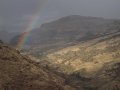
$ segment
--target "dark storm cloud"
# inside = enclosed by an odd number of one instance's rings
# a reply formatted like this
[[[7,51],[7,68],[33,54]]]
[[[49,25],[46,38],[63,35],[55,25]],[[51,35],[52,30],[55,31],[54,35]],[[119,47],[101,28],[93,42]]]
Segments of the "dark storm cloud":
[[[54,20],[61,17],[69,15],[74,15],[91,16],[101,17],[110,18],[119,18],[120,20],[120,0],[0,0],[0,26],[4,26],[11,27],[11,29],[13,28],[17,29],[15,28],[25,27],[26,23],[28,23],[30,18],[35,14],[38,9],[38,12],[41,7],[38,6],[40,6],[45,2],[43,6],[45,8],[42,11],[40,16],[38,25],[44,22]]]
[[[45,12],[49,11],[47,12],[49,12],[48,15],[53,13],[53,15],[63,15],[61,16],[75,14],[86,16],[94,16],[98,17],[113,18],[120,18],[120,0],[49,0],[49,3],[47,7]]]
[[[23,26],[21,25],[25,26],[26,23],[29,22],[29,17],[24,18],[24,16],[28,15],[28,16],[33,14],[36,13],[37,9],[40,10],[37,8],[41,8],[39,7],[47,0],[0,0],[0,26],[5,27],[9,27],[9,29],[13,29],[14,26],[14,28],[18,26],[19,26],[18,28],[21,26],[19,25]]]
[[[19,16],[25,14],[31,14],[35,12],[37,7],[40,5],[40,0],[0,0],[0,10],[2,13],[1,14],[5,16],[14,16],[12,17],[16,16]]]

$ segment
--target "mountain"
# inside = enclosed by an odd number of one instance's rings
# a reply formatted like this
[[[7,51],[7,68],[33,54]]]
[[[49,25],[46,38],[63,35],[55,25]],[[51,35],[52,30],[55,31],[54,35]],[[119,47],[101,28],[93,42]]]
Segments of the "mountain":
[[[18,51],[8,46],[1,41],[0,42],[0,90],[76,90],[63,82],[65,82],[64,78],[61,77],[49,70],[48,69],[47,67],[45,68],[41,66],[37,63],[32,60],[27,56],[23,55]]]
[[[78,43],[75,45],[69,46],[61,49],[57,49],[55,50],[42,55],[38,55],[38,58],[41,60],[49,62],[49,66],[51,66],[57,69],[57,71],[64,73],[66,75],[68,75],[66,81],[68,83],[73,86],[77,88],[77,90],[82,90],[80,89],[82,86],[83,90],[120,90],[120,49],[120,31],[117,31],[119,32],[109,34],[101,37],[90,40],[83,42]]]
[[[72,16],[68,16],[52,22],[44,24],[38,29],[33,30],[30,34],[28,39],[25,45],[29,45],[32,47],[26,51],[22,51],[20,52],[7,46],[0,41],[0,53],[0,69],[2,73],[0,76],[0,89],[7,88],[7,90],[41,90],[120,90],[120,20],[112,20],[100,18],[92,17],[87,17],[74,15]],[[14,45],[22,34],[12,39]]]
[[[82,42],[76,45],[70,46],[66,48],[61,49],[54,51],[49,52],[45,55],[41,56],[39,56],[39,60],[31,56],[25,55],[17,50],[14,49],[8,46],[1,41],[0,42],[0,90],[120,90],[120,46],[120,32],[116,32],[118,33],[111,34],[109,35],[84,42]]]
[[[115,23],[119,21],[115,20],[111,20],[102,18],[91,17],[75,15],[71,15],[73,16],[68,16],[64,17],[52,22],[43,24],[40,28],[36,29],[31,31],[28,39],[26,43],[26,45],[34,46],[31,48],[36,49],[31,51],[39,50],[39,52],[42,52],[46,50],[67,46],[72,43],[87,40],[92,39],[100,36],[106,34],[104,33],[112,32],[116,32],[116,30],[115,28],[117,27]],[[113,29],[114,27],[114,31]],[[16,39],[15,41],[17,41]]]

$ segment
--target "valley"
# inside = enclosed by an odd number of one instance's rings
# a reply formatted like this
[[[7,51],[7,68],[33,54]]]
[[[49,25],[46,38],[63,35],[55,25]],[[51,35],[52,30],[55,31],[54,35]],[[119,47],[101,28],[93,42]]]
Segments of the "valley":
[[[23,47],[22,51],[13,47],[18,43],[19,39],[24,33],[17,35],[10,40],[9,46],[0,41],[0,90],[120,90],[120,20],[113,20],[101,18],[81,16],[75,15],[64,17],[52,22],[44,24],[41,27],[31,31],[29,36],[24,45],[30,48]]]

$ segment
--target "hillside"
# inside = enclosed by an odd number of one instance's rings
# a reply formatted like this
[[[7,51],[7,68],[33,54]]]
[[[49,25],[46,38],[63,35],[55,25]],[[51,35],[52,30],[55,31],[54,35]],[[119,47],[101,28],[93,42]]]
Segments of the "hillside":
[[[116,24],[117,20],[112,20],[101,18],[91,17],[75,15],[71,15],[73,16],[68,16],[58,19],[58,20],[43,24],[40,28],[35,29],[31,31],[29,37],[26,42],[26,45],[28,45],[32,46],[33,51],[37,52],[36,53],[45,51],[51,49],[62,47],[68,46],[68,45],[77,41],[79,41],[78,42],[95,38],[105,34],[105,33],[112,32],[117,32],[116,27],[119,27]],[[11,43],[17,43],[19,35],[17,38],[15,36],[12,40]],[[22,35],[21,33],[20,37]],[[114,27],[114,31],[113,29]]]
[[[6,45],[1,41],[0,42],[0,90],[74,90],[74,89],[64,83],[65,80],[61,77],[55,74],[51,71],[46,68],[41,67],[40,65],[35,62],[32,61],[28,56],[24,56],[20,54],[20,52]]]
[[[118,73],[119,72],[120,72],[120,32],[115,32],[117,33],[107,35],[102,37],[101,37],[91,40],[84,42],[80,42],[79,44],[71,46],[61,49],[55,51],[49,52],[45,55],[38,57],[42,60],[45,60],[49,62],[51,67],[52,66],[53,66],[60,72],[67,74],[68,76],[66,81],[70,84],[78,88],[78,90],[80,90],[79,87],[79,86],[86,90],[120,90],[120,73]],[[117,74],[116,73],[117,71]]]
[[[79,67],[81,65],[79,64],[82,64],[86,62],[93,62],[99,65],[101,64],[99,63],[106,63],[110,62],[114,60],[119,60],[120,56],[120,32],[119,32],[112,34],[102,37],[91,40],[86,42],[82,42],[76,45],[71,46],[58,50],[57,50],[53,52],[48,53],[50,52],[48,52],[47,58],[51,60],[55,60],[50,62],[52,62],[56,64],[59,64],[67,66],[67,65],[71,67],[71,68],[74,67],[75,71],[80,70],[78,69],[80,68],[75,65],[78,64]],[[104,60],[101,60],[102,59]]]

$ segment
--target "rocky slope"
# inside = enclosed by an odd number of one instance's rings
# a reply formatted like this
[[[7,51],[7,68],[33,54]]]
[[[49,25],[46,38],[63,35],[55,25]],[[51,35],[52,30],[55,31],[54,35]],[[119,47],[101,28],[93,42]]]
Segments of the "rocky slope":
[[[4,42],[0,41],[0,90],[74,90],[74,89],[64,83],[65,80],[59,76],[55,74],[51,71],[46,68],[44,68],[39,65],[35,62],[32,61],[29,57],[21,55],[20,52],[2,43]]]
[[[83,68],[88,66],[88,65],[93,63],[93,65],[91,66],[97,65],[98,67],[98,68],[103,66],[98,66],[99,65],[104,63],[108,63],[112,61],[119,60],[120,56],[120,32],[118,32],[113,34],[112,34],[102,37],[91,40],[86,42],[82,42],[76,45],[75,45],[61,49],[54,52],[52,52],[48,53],[46,58],[48,58],[53,63],[65,66],[69,66],[71,67],[70,71],[71,69],[72,71],[72,66],[75,71],[76,71],[80,69],[81,66],[82,68]],[[79,65],[83,65],[83,67],[82,66]],[[89,69],[91,68],[89,67],[88,67]]]
[[[120,77],[118,72],[120,72],[120,33],[119,31],[115,33],[114,33],[101,37],[91,40],[90,40],[86,42],[82,42],[76,45],[71,46],[61,49],[51,52],[49,52],[45,55],[44,56],[40,56],[41,60],[45,60],[49,62],[51,66],[53,66],[58,69],[59,72],[62,72],[68,75],[66,82],[78,88],[78,90],[80,90],[81,86],[83,89],[84,90],[120,90]]]

